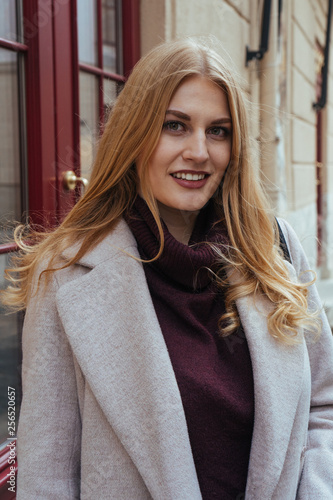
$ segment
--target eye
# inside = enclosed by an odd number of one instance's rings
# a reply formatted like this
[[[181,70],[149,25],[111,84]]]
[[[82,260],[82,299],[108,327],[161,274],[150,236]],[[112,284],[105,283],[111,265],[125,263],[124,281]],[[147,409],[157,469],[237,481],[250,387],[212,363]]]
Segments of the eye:
[[[173,132],[179,132],[183,131],[185,127],[184,126],[181,122],[175,121],[168,121],[163,124],[163,129],[166,130]]]
[[[208,133],[218,138],[224,138],[228,136],[230,134],[230,130],[227,128],[219,126],[213,126],[215,127],[211,127],[208,131]]]

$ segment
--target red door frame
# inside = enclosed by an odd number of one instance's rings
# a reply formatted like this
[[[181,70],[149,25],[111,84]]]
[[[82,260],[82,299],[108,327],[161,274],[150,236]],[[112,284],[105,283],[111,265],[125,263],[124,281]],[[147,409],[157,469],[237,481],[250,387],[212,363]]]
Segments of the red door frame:
[[[58,14],[53,16],[54,76],[55,102],[55,110],[56,166],[58,223],[69,210],[70,210],[75,202],[74,193],[65,190],[62,185],[63,173],[69,170],[75,170],[76,164],[76,155],[78,148],[76,129],[75,115],[78,111],[76,97],[78,94],[78,90],[74,73],[76,71],[74,46],[76,46],[75,32],[73,28],[74,24],[72,6],[73,2],[62,2]]]
[[[51,219],[56,210],[56,203],[54,195],[55,185],[55,169],[54,162],[55,156],[54,89],[53,46],[52,27],[52,0],[44,0],[44,10],[41,9],[41,0],[33,0],[23,3],[23,9],[25,39],[28,46],[26,62],[27,126],[27,149],[29,170],[28,174],[29,214],[33,222],[42,225],[50,225]]]
[[[27,162],[29,167],[28,200],[30,221],[43,227],[56,225],[66,212],[72,207],[75,200],[73,194],[65,191],[62,186],[62,175],[65,170],[79,171],[79,124],[78,79],[79,69],[78,58],[76,1],[51,0],[23,0],[23,9],[25,45],[0,39],[1,46],[16,50],[20,50],[26,52],[26,68]],[[124,73],[126,77],[140,57],[140,0],[122,0],[123,59]],[[124,80],[118,75],[114,75],[115,79]],[[1,252],[10,250],[6,247]]]
[[[74,202],[73,195],[64,191],[61,184],[61,170],[73,170],[73,163],[69,152],[75,151],[73,121],[74,106],[73,101],[73,75],[71,6],[69,1],[59,4],[57,0],[31,0],[24,2],[24,27],[28,46],[26,74],[27,110],[27,147],[29,171],[29,214],[33,223],[49,227],[57,224],[65,211],[72,207]]]
[[[123,29],[123,55],[124,73],[125,77],[128,77],[130,72],[135,64],[140,58],[141,53],[140,44],[140,0],[122,0],[122,8],[123,14],[122,18],[123,22],[122,31]]]
[[[29,176],[29,214],[32,222],[43,227],[56,225],[74,204],[75,200],[74,194],[63,189],[62,182],[63,171],[73,170],[78,173],[79,161],[79,129],[78,76],[77,21],[75,1],[45,0],[24,0],[24,19],[27,47],[27,74],[26,78],[28,127],[27,133]],[[139,29],[140,17],[139,0],[122,0],[123,18],[123,50],[124,72],[127,76],[140,56],[140,33]]]

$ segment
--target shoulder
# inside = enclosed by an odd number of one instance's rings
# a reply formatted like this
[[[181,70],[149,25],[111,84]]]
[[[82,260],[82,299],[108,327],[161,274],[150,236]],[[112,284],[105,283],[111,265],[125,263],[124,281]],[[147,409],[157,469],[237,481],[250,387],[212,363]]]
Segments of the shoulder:
[[[316,279],[316,273],[310,266],[306,255],[296,233],[289,223],[283,219],[278,219],[278,221],[284,234],[287,245],[290,252],[292,262],[292,266],[296,273],[297,280],[302,283],[309,283],[308,292],[309,294],[307,299],[310,310],[315,311],[322,311],[321,319],[323,324],[323,329],[327,329],[331,337],[330,330],[327,319],[322,306],[322,302],[315,283]]]
[[[113,229],[99,242],[92,249],[88,251],[81,257],[77,263],[82,266],[90,268],[93,268],[100,264],[103,264],[106,260],[114,259],[117,255],[126,253],[131,254],[133,251],[134,257],[138,257],[137,245],[134,237],[126,222],[122,219],[120,219],[114,229]],[[78,251],[82,243],[78,242],[78,243],[66,249],[62,254],[62,258],[66,260],[73,258]]]
[[[295,231],[292,227],[285,219],[281,218],[278,217],[277,219],[286,239],[288,239],[292,242],[293,240],[297,241],[295,240],[299,241]]]
[[[135,259],[139,257],[136,241],[133,235],[125,221],[121,219],[113,230],[112,230],[99,242],[89,250],[73,265],[65,265],[77,254],[83,242],[79,241],[73,245],[67,247],[50,267],[50,258],[44,258],[39,264],[35,271],[31,281],[30,290],[30,298],[36,297],[41,297],[48,293],[53,294],[57,293],[58,289],[67,283],[71,282],[75,282],[88,274],[99,272],[103,274],[105,270],[115,266],[125,266],[125,259],[136,262]],[[56,269],[55,272],[47,273],[50,268]]]
[[[309,263],[303,248],[295,231],[289,223],[285,220],[281,218],[278,218],[278,222],[280,226],[286,241],[287,246],[291,256],[292,264],[298,276],[302,273],[310,270]],[[307,280],[312,280],[314,276],[307,276]]]
[[[301,245],[295,231],[292,227],[286,220],[281,218],[277,218],[279,224],[281,228],[287,243],[290,250],[295,246]]]

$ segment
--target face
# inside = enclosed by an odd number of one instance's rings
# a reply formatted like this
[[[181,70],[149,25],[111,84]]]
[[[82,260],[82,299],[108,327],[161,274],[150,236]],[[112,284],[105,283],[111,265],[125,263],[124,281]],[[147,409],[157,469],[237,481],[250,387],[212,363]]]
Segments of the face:
[[[200,210],[214,194],[220,183],[230,160],[231,152],[231,133],[232,125],[227,98],[223,90],[209,80],[198,75],[185,79],[173,95],[166,112],[164,124],[159,141],[149,161],[149,180],[156,200],[159,206],[182,211],[194,212]],[[140,178],[140,160],[137,164],[138,172]]]

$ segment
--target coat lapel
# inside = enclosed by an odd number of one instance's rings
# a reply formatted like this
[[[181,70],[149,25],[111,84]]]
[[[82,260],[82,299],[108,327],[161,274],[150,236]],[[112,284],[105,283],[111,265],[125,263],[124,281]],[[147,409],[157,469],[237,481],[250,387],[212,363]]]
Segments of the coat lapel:
[[[300,398],[302,388],[305,356],[304,342],[293,346],[289,346],[273,338],[268,331],[266,318],[271,306],[265,297],[243,297],[237,301],[237,307],[247,340],[251,357],[253,370],[255,397],[255,417],[246,494],[246,499],[273,498],[273,494],[281,474],[288,447],[298,403]]]
[[[193,461],[181,399],[170,360],[152,303],[141,263],[127,255],[139,257],[134,238],[124,222],[120,222],[116,229],[94,249],[83,257],[79,263],[92,269],[87,274],[62,286],[57,295],[59,313],[73,350],[85,377],[106,417],[132,459],[144,480],[153,498],[190,498],[194,500],[201,498]],[[237,301],[237,307],[247,340],[252,360],[255,391],[255,418],[247,485],[246,499],[271,498],[280,477],[289,442],[297,406],[301,393],[304,363],[304,345],[288,346],[274,339],[268,332],[266,317],[270,306],[266,298],[243,297]],[[175,493],[183,488],[184,494]]]
[[[154,498],[182,498],[182,490],[185,498],[201,499],[194,466],[181,399],[172,367],[147,286],[142,264],[129,256],[139,257],[134,239],[126,225],[122,221],[113,233],[79,262],[93,269],[85,275],[60,287],[57,296],[58,310],[71,345],[85,378],[110,424],[135,464]]]

